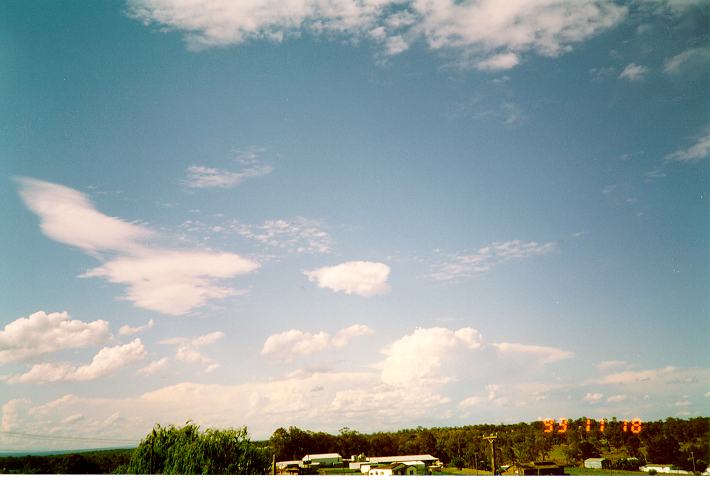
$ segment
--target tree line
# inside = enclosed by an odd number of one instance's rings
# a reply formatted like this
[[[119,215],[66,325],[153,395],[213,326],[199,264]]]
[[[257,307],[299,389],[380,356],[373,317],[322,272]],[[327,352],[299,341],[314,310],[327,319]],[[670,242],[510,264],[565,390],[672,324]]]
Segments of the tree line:
[[[585,419],[568,420],[566,432],[544,433],[545,425],[541,421],[508,425],[485,424],[455,427],[415,428],[389,432],[361,433],[346,427],[335,434],[305,430],[297,427],[278,428],[267,441],[251,441],[246,429],[201,429],[191,422],[181,426],[155,426],[134,450],[83,452],[61,455],[9,457],[0,458],[0,473],[21,473],[96,474],[107,473],[140,474],[266,474],[271,472],[272,457],[277,461],[300,459],[307,454],[337,452],[345,458],[362,454],[366,456],[388,456],[418,454],[432,454],[448,466],[490,469],[491,446],[483,435],[497,434],[496,447],[497,465],[552,459],[576,466],[591,457],[609,457],[612,468],[634,470],[646,463],[672,464],[688,470],[704,471],[709,462],[710,417],[699,417],[686,420],[674,418],[644,423],[640,433],[635,434],[614,418],[606,422],[604,431],[594,428],[587,431]]]

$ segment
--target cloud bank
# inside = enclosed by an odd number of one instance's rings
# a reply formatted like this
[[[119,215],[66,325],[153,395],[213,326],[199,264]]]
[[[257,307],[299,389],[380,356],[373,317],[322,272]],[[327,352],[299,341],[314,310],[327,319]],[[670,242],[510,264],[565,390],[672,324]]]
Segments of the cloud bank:
[[[194,50],[231,45],[237,45],[256,40],[277,42],[304,33],[355,40],[367,39],[378,45],[383,55],[390,56],[402,53],[418,42],[422,42],[431,50],[452,52],[461,59],[460,64],[473,66],[485,70],[498,70],[511,68],[519,62],[518,55],[533,52],[545,56],[557,56],[570,50],[572,46],[612,28],[626,17],[628,9],[609,0],[578,0],[572,9],[567,2],[556,0],[501,2],[493,0],[468,1],[442,0],[251,0],[247,1],[211,0],[200,2],[188,2],[176,0],[130,0],[128,4],[129,15],[147,25],[155,25],[164,30],[176,30],[182,32],[189,48]]]

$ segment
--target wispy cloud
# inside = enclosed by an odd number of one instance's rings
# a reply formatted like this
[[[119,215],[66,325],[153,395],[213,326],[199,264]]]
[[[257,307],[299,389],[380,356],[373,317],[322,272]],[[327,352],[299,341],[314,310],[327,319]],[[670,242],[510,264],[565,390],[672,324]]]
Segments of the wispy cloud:
[[[501,342],[489,344],[496,349],[500,357],[518,357],[535,361],[541,364],[553,363],[574,357],[574,353],[554,347],[522,344],[518,343]]]
[[[198,3],[173,0],[129,0],[129,15],[147,25],[155,24],[166,30],[177,30],[183,32],[189,48],[196,50],[218,46],[236,45],[255,40],[278,42],[305,31],[315,34],[345,36],[356,40],[365,38],[380,44],[385,55],[396,55],[408,49],[410,45],[423,39],[431,50],[457,51],[471,65],[490,70],[510,69],[517,64],[519,55],[533,51],[546,56],[556,56],[570,50],[573,44],[581,42],[615,26],[625,18],[628,9],[609,0],[580,0],[573,9],[555,0],[501,3],[490,0],[478,2],[393,0],[358,2],[351,0],[316,0],[309,2],[282,2],[278,0],[267,0],[263,2],[235,2],[228,0],[210,0]]]
[[[124,325],[119,328],[119,335],[124,336],[128,336],[143,332],[151,329],[155,326],[155,321],[151,318],[146,324],[136,327],[132,327],[128,325]]]
[[[177,346],[175,359],[185,363],[202,365],[207,373],[214,371],[221,366],[218,362],[200,352],[199,349],[218,341],[224,338],[224,333],[220,331],[215,331],[208,334],[193,338],[180,337],[176,337],[160,341],[159,344],[173,345]]]
[[[710,155],[710,126],[708,126],[700,136],[696,137],[695,142],[689,147],[685,149],[679,149],[664,158],[669,161],[684,163],[696,163]]]
[[[11,375],[5,378],[6,382],[11,384],[18,383],[33,383],[78,382],[94,380],[108,375],[128,365],[142,360],[147,353],[140,339],[135,339],[127,344],[103,348],[94,356],[91,363],[77,367],[67,363],[56,364],[48,363],[36,364],[26,373]]]
[[[479,62],[477,65],[480,70],[490,70],[488,71],[506,70],[510,69],[519,64],[520,60],[518,54],[511,52],[497,54]]]
[[[20,194],[27,206],[39,216],[43,232],[50,238],[79,248],[92,255],[99,253],[115,255],[112,259],[83,274],[83,278],[103,278],[111,282],[128,286],[125,298],[140,307],[172,315],[181,315],[205,304],[211,299],[223,298],[238,294],[237,290],[220,285],[218,281],[249,273],[259,268],[259,263],[232,253],[203,250],[172,250],[150,247],[145,244],[146,238],[155,236],[154,232],[144,227],[135,225],[114,217],[109,217],[96,210],[84,194],[67,187],[33,179],[22,178],[17,180],[20,185]]]
[[[116,217],[111,217],[99,212],[83,193],[65,186],[30,178],[19,177],[14,180],[20,185],[19,194],[29,209],[40,217],[40,228],[45,235],[54,240],[80,249],[92,254],[102,251],[124,252],[140,248],[140,242],[146,238],[154,235],[152,231],[142,226],[122,220]]]
[[[164,370],[169,364],[169,360],[166,356],[160,359],[152,362],[146,366],[138,370],[137,374],[147,376],[152,375]]]
[[[235,154],[234,162],[240,165],[239,170],[222,169],[200,165],[192,165],[186,169],[186,174],[183,184],[189,188],[196,189],[223,188],[230,188],[240,184],[248,179],[267,175],[273,171],[273,167],[263,163],[260,159],[260,155],[264,150],[263,148],[251,147],[250,148],[236,151]]]
[[[625,67],[623,71],[619,74],[618,78],[627,80],[631,82],[635,82],[641,80],[650,70],[645,66],[632,63]]]
[[[27,317],[21,317],[7,324],[0,333],[0,364],[22,361],[34,358],[41,355],[62,350],[101,345],[111,338],[109,323],[104,320],[98,320],[88,323],[76,319],[72,319],[67,312],[57,312],[48,314],[43,311],[38,311]]]
[[[678,74],[682,71],[695,66],[706,65],[710,62],[710,48],[704,47],[700,47],[698,48],[691,48],[665,60],[663,67],[665,73],[673,75]]]
[[[523,242],[518,240],[503,242],[496,242],[480,248],[474,252],[462,252],[447,256],[446,260],[432,266],[431,278],[441,281],[470,277],[487,272],[497,265],[512,261],[546,254],[555,250],[556,244],[552,242],[542,244],[535,242]]]
[[[305,356],[331,348],[343,348],[354,338],[365,335],[373,335],[374,331],[366,325],[354,324],[337,332],[332,335],[323,331],[316,333],[304,332],[300,330],[294,329],[274,334],[267,338],[261,350],[261,354],[284,362],[293,360],[296,356]]]
[[[604,396],[604,394],[597,392],[593,393],[587,393],[584,398],[584,402],[591,404],[595,404],[599,403],[603,400]]]
[[[383,263],[364,261],[352,261],[332,266],[328,266],[304,272],[310,281],[315,283],[321,288],[326,288],[338,292],[342,292],[349,295],[353,294],[365,297],[386,294],[391,290],[387,282],[391,267]]]
[[[259,225],[253,225],[236,222],[230,225],[230,230],[235,230],[243,237],[257,241],[267,246],[285,249],[293,253],[327,253],[331,251],[332,245],[332,239],[330,235],[324,228],[321,222],[301,217],[297,217],[290,220],[283,219],[269,220]]]

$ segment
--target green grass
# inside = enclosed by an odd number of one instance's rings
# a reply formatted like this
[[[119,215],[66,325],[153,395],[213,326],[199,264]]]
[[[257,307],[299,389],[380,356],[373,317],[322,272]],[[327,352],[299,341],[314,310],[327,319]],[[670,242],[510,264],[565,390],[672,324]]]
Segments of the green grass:
[[[591,469],[580,467],[565,467],[565,474],[577,476],[624,476],[647,475],[647,473],[639,471],[616,470],[602,469]]]
[[[491,475],[491,471],[481,470],[476,470],[471,468],[467,468],[459,469],[455,467],[446,467],[442,468],[440,472],[433,472],[433,474],[437,475],[465,475],[469,476],[474,475]]]
[[[361,474],[360,470],[344,468],[318,468],[318,475],[359,475]]]

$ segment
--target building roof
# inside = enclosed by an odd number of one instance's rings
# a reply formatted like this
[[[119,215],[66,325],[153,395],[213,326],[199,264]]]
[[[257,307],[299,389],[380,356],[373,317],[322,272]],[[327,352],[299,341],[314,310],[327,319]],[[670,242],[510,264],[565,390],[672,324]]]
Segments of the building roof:
[[[595,458],[589,458],[585,459],[585,463],[587,461],[602,461],[607,459],[605,458],[599,458],[593,457]]]
[[[305,459],[309,459],[314,460],[314,459],[335,458],[341,458],[340,454],[336,453],[324,453],[322,454],[308,454],[303,457]]]
[[[439,459],[428,454],[424,454],[422,455],[410,455],[400,456],[378,457],[369,457],[368,461],[375,463],[390,463],[394,462],[417,461],[435,461]]]

